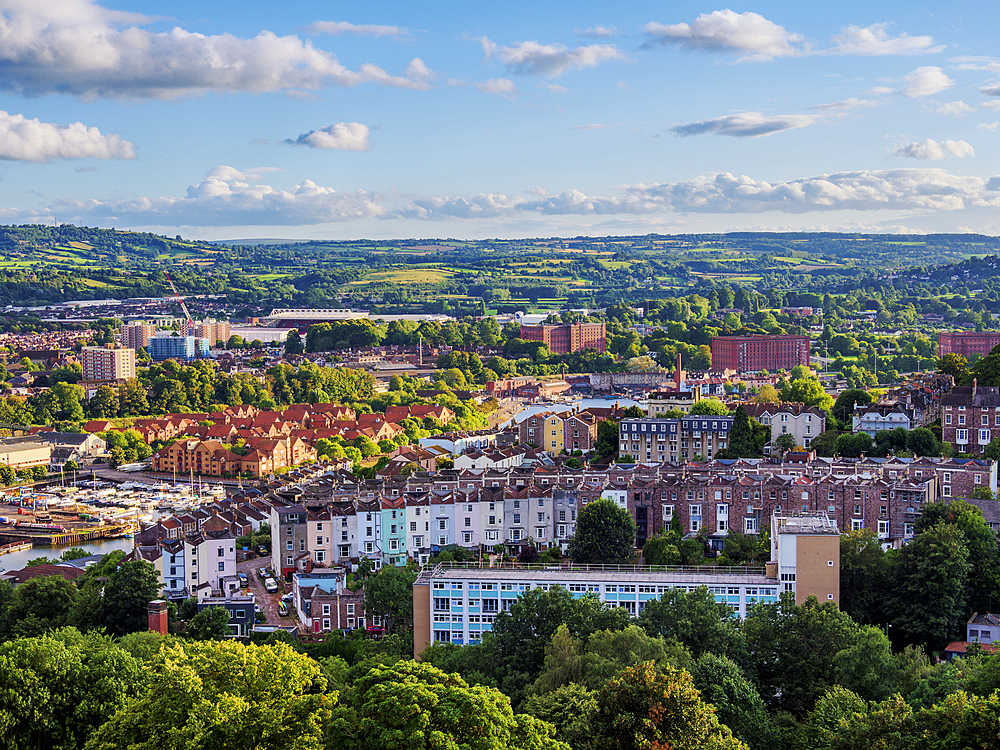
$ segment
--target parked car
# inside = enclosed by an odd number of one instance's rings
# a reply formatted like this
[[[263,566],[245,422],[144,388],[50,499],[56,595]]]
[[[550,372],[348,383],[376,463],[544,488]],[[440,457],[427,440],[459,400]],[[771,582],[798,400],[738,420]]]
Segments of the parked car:
[[[241,587],[245,588],[249,586],[249,579],[245,572],[238,572],[237,575]]]
[[[259,576],[262,581],[269,577],[268,571],[266,567],[262,567],[257,570]]]
[[[267,547],[262,544],[257,546],[256,550],[258,555],[264,557],[268,556],[269,554]]]
[[[265,590],[269,593],[276,593],[278,589],[277,584],[274,579],[268,577],[264,579],[264,586]]]
[[[278,615],[284,617],[290,615],[290,610],[288,604],[285,600],[281,600],[278,604]]]
[[[366,632],[368,636],[373,638],[377,640],[381,638],[385,633],[385,628],[378,626],[371,625],[367,628]]]

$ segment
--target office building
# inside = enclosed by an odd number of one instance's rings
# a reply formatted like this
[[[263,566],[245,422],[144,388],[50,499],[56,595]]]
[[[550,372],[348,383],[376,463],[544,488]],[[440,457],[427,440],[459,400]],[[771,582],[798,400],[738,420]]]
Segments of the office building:
[[[171,359],[182,361],[192,361],[199,358],[208,356],[209,344],[208,340],[192,336],[157,335],[151,338],[148,347],[148,352],[152,361],[163,361]]]
[[[712,353],[712,367],[714,371],[733,370],[740,372],[747,372],[789,370],[799,365],[809,366],[810,358],[810,340],[809,336],[793,335],[749,335],[745,336],[712,337],[711,345]]]
[[[83,381],[116,381],[134,378],[136,373],[136,353],[134,348],[116,348],[110,345],[106,347],[83,347],[81,353],[82,377]]]
[[[595,350],[602,353],[606,351],[606,329],[604,323],[579,322],[571,324],[562,324],[522,325],[520,329],[520,337],[525,340],[543,342],[553,354],[563,354],[579,352],[589,349]]]
[[[652,571],[644,567],[575,565],[563,568],[481,567],[477,564],[443,563],[422,572],[413,586],[414,652],[415,657],[434,641],[461,644],[479,643],[502,611],[508,611],[520,595],[532,589],[548,590],[558,585],[568,590],[574,599],[593,594],[608,608],[620,608],[637,617],[648,602],[657,599],[672,588],[692,592],[704,585],[719,603],[727,604],[741,619],[755,603],[775,604],[782,592],[793,592],[799,604],[812,595],[822,602],[831,601],[839,605],[840,536],[836,523],[821,513],[774,517],[772,521],[771,562],[760,568],[692,568]]]

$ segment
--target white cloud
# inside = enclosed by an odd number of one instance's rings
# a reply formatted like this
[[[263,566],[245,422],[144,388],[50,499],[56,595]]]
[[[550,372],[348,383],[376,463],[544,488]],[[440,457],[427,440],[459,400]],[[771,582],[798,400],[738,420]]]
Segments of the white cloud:
[[[980,88],[980,92],[985,95],[993,97],[1000,97],[1000,82],[984,86]]]
[[[369,137],[370,131],[367,125],[355,122],[348,123],[337,123],[306,133],[301,134],[298,138],[285,140],[285,144],[309,146],[313,148],[346,150],[353,151],[367,151],[370,147]]]
[[[409,36],[410,33],[408,29],[396,26],[388,25],[355,24],[342,21],[317,21],[305,28],[308,33],[338,35],[347,33],[366,36],[403,38]]]
[[[569,92],[568,88],[548,82],[539,82],[535,87],[553,93],[557,93],[564,94]]]
[[[994,100],[980,103],[977,108],[992,111],[996,111],[1000,110],[1000,100]]]
[[[989,123],[980,123],[977,127],[981,130],[989,132],[996,132],[1000,125],[1000,121]]]
[[[0,159],[44,163],[54,160],[90,158],[131,160],[136,158],[135,144],[116,135],[104,135],[95,127],[88,127],[79,122],[66,125],[46,123],[36,119],[29,119],[20,114],[10,114],[0,109]]]
[[[591,123],[589,124],[572,126],[572,129],[577,130],[593,130],[613,128],[619,125],[612,123]]]
[[[519,42],[512,46],[500,46],[484,36],[479,39],[486,58],[496,58],[500,60],[516,73],[557,77],[570,70],[594,67],[606,60],[623,60],[627,57],[614,45],[604,44],[586,45],[570,49],[561,44],[542,45],[535,41]]]
[[[932,66],[922,66],[902,78],[907,86],[899,92],[905,96],[912,98],[922,97],[935,94],[949,88],[954,85],[954,81],[945,74],[941,68]]]
[[[681,136],[689,136],[709,133],[728,136],[756,138],[791,129],[805,127],[813,124],[820,118],[816,115],[791,115],[767,116],[757,112],[745,112],[673,127],[672,131]]]
[[[54,3],[31,0],[3,0],[0,9],[0,90],[31,96],[59,93],[87,97],[144,97],[165,99],[223,91],[269,92],[290,89],[314,90],[328,86],[353,86],[367,82],[427,89],[427,76],[413,78],[408,70],[407,78],[391,77],[376,65],[362,65],[360,71],[350,71],[332,55],[295,36],[278,36],[266,30],[249,40],[226,34],[212,36],[195,33],[176,27],[167,32],[153,33],[131,24],[149,21],[141,16],[110,11],[89,0],[60,0]]]
[[[517,96],[518,91],[514,82],[509,79],[498,78],[496,79],[490,79],[484,82],[478,82],[474,84],[475,88],[480,92],[487,93],[506,98],[512,99]]]
[[[893,93],[896,90],[890,87],[882,86],[874,87],[865,93],[876,95],[885,95]]]
[[[884,102],[868,99],[860,99],[855,97],[851,97],[840,101],[817,105],[813,105],[810,109],[821,110],[847,110],[876,107],[881,106]]]
[[[740,13],[727,9],[700,15],[693,23],[666,24],[655,22],[648,23],[643,30],[655,41],[664,44],[677,44],[687,49],[717,52],[732,52],[743,55],[743,60],[765,60],[797,54],[803,38],[753,12]]]
[[[885,24],[874,24],[868,27],[848,26],[832,38],[836,46],[821,53],[827,55],[877,56],[894,55],[910,55],[941,52],[946,45],[934,45],[933,37],[927,36],[910,37],[906,32],[892,38],[888,35]]]
[[[964,140],[946,140],[939,142],[931,139],[920,142],[910,142],[892,151],[887,157],[906,157],[927,160],[938,160],[950,156],[960,158],[975,156],[973,147]]]
[[[578,28],[573,31],[574,35],[589,38],[594,38],[603,39],[613,37],[621,32],[614,26],[603,26],[599,25],[590,28],[582,29]]]
[[[972,107],[959,99],[955,101],[942,104],[935,110],[940,115],[960,117],[976,110]]]

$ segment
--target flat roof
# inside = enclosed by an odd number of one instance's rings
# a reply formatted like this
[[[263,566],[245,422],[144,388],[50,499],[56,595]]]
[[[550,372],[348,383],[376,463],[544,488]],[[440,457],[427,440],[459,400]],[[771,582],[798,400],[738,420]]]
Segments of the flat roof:
[[[627,566],[574,566],[569,568],[557,566],[524,568],[454,567],[439,565],[430,571],[424,571],[419,577],[425,581],[449,579],[500,581],[516,580],[535,583],[550,582],[557,579],[560,583],[592,583],[599,582],[674,585],[747,585],[778,586],[778,580],[765,577],[763,568],[719,568],[667,567],[657,570]]]

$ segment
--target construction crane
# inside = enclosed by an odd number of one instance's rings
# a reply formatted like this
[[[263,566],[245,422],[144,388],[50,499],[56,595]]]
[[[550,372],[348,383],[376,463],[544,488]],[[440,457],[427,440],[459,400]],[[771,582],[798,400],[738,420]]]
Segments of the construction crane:
[[[186,335],[191,335],[194,328],[194,322],[190,314],[182,297],[180,296],[176,287],[170,276],[168,271],[164,270],[164,273],[176,300],[180,305],[185,316],[186,322]]]

